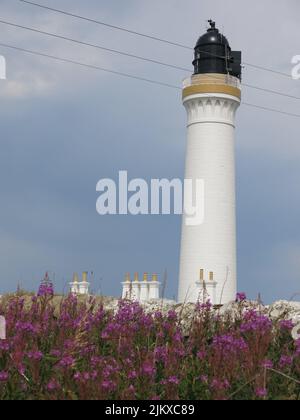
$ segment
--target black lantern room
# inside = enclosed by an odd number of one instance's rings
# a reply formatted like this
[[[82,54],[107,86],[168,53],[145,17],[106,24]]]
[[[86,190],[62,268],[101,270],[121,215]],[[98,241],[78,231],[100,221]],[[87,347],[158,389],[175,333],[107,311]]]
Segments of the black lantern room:
[[[216,24],[211,20],[209,20],[210,27],[205,34],[200,37],[195,48],[195,58],[193,62],[194,68],[194,74],[216,73],[221,74],[228,74],[241,79],[241,51],[231,51],[229,43],[225,36],[216,28]]]

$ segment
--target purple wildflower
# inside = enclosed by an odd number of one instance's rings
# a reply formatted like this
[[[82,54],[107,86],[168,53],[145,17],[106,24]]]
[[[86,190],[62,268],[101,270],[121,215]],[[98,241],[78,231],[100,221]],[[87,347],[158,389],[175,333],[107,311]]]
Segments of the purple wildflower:
[[[51,379],[47,385],[47,390],[51,392],[57,390],[61,388],[60,384],[54,379],[52,379],[52,381]]]
[[[198,351],[197,354],[198,359],[202,361],[205,360],[206,356],[207,356],[207,352],[205,351]]]
[[[54,294],[54,289],[52,284],[50,283],[46,283],[48,284],[41,284],[38,291],[38,297],[51,296],[55,295]]]
[[[173,385],[179,385],[180,381],[179,380],[176,376],[172,376],[167,379],[161,381],[161,384],[164,385],[170,384]]]
[[[9,374],[8,373],[4,371],[0,371],[0,382],[7,382],[9,378]]]
[[[132,380],[137,378],[137,372],[134,370],[128,373],[128,378]]]
[[[15,327],[17,331],[21,331],[29,333],[33,333],[34,334],[39,332],[39,328],[38,326],[34,326],[32,323],[28,322],[26,322],[18,321],[15,326]]]
[[[59,365],[59,367],[65,368],[69,368],[73,366],[75,362],[75,359],[71,356],[66,356],[62,358],[58,365]]]
[[[284,320],[280,321],[279,325],[282,330],[287,330],[291,331],[294,327],[295,325],[293,321],[291,320]]]
[[[244,333],[256,331],[263,333],[269,332],[272,328],[272,321],[266,316],[260,314],[254,310],[250,310],[245,313],[243,322],[241,325],[240,329],[242,333]]]
[[[293,363],[293,358],[291,356],[283,355],[282,355],[279,362],[279,367],[282,368],[288,367],[292,365]]]
[[[201,375],[199,379],[200,381],[201,382],[205,384],[208,384],[208,376],[206,375]]]
[[[210,300],[208,300],[204,303],[200,303],[198,302],[196,306],[196,310],[201,312],[202,311],[207,311],[209,312],[212,308],[213,306]]]
[[[150,376],[154,376],[156,372],[156,370],[153,365],[154,364],[147,363],[147,362],[143,364],[142,369],[143,374]]]
[[[218,336],[213,339],[213,349],[221,351],[225,353],[225,354],[228,353],[232,354],[233,353],[238,353],[247,350],[248,346],[243,338],[236,338],[233,336],[229,334],[226,335]]]
[[[179,385],[180,381],[179,380],[176,376],[172,376],[168,378],[168,380],[169,384],[178,385]]]
[[[86,381],[90,380],[91,376],[89,372],[84,372],[82,375],[83,380]]]
[[[81,379],[81,373],[80,372],[76,372],[74,375],[74,380],[76,381],[80,381]]]
[[[243,302],[247,300],[247,297],[245,293],[237,293],[236,297],[236,301],[239,302]]]
[[[160,346],[156,347],[154,354],[155,354],[156,360],[160,362],[164,362],[164,364],[167,360],[168,352],[165,346],[158,347]]]
[[[61,357],[61,351],[53,349],[52,351],[51,349],[50,355],[57,358]]]
[[[169,321],[173,321],[177,320],[177,315],[176,311],[172,310],[171,309],[168,313],[168,319]]]
[[[4,340],[0,340],[0,350],[5,351],[9,351],[9,344],[8,342]]]
[[[116,384],[110,380],[104,380],[101,385],[104,390],[111,392],[115,390],[116,388]]]
[[[225,380],[214,379],[211,384],[211,388],[216,391],[226,390],[230,388],[230,384],[229,384],[228,380],[225,379]]]
[[[43,357],[43,353],[39,351],[30,351],[32,352],[28,352],[27,355],[28,358],[33,360],[36,361],[41,361]]]
[[[268,369],[272,369],[274,366],[273,362],[270,360],[266,360],[262,363],[262,367]]]
[[[266,397],[268,394],[267,390],[264,388],[259,388],[255,390],[255,393],[257,397],[262,398]]]

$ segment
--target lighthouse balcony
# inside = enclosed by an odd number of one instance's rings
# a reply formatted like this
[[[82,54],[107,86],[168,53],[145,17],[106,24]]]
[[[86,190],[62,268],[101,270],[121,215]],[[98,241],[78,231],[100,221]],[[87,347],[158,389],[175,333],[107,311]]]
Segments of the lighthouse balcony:
[[[226,74],[210,73],[206,73],[208,74],[196,74],[184,79],[183,82],[183,87],[184,89],[191,86],[205,84],[228,85],[236,88],[241,89],[241,81],[237,77]]]
[[[208,73],[206,74],[197,74],[187,78],[183,82],[183,96],[184,98],[188,96],[196,94],[200,94],[215,93],[224,94],[236,97],[239,99],[241,98],[241,83],[240,79],[234,76],[227,74]]]

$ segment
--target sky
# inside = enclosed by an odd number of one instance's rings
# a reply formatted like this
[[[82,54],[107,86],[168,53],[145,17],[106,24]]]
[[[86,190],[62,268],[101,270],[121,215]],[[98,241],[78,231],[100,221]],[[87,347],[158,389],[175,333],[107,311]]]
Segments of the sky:
[[[119,170],[127,170],[130,178],[183,178],[186,137],[186,117],[179,91],[27,54],[0,46],[0,53],[7,61],[7,80],[0,80],[0,189],[1,195],[0,218],[0,294],[15,290],[18,286],[35,291],[45,271],[49,271],[58,291],[66,291],[73,272],[94,271],[92,291],[119,297],[125,273],[143,272],[163,274],[167,270],[167,296],[173,298],[177,293],[181,216],[99,216],[96,212],[96,184],[100,178],[117,178]],[[259,292],[265,302],[289,298],[300,292],[300,166],[299,119],[243,106],[238,111],[236,135],[238,250],[238,289],[255,299]],[[229,40],[232,48],[243,52],[243,61],[290,73],[292,57],[300,54],[298,17],[300,10],[299,0],[288,0],[282,3],[269,0],[246,2],[235,0],[186,0],[125,0],[40,0],[40,3],[194,47],[199,36],[206,31],[207,19],[213,18]],[[0,0],[0,19],[29,26],[178,65],[192,69],[193,52],[33,7],[16,0]],[[188,73],[82,46],[1,24],[1,42],[148,78],[179,86]],[[243,82],[280,91],[300,97],[300,81],[244,66]],[[300,114],[300,104],[298,100],[277,96],[244,87],[243,101]]]

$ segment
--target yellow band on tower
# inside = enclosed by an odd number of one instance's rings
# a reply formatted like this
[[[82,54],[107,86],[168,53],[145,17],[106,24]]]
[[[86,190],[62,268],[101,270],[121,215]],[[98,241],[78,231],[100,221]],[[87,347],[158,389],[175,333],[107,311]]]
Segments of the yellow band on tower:
[[[189,86],[183,89],[183,95],[182,93],[183,99],[184,99],[189,96],[196,94],[202,94],[209,93],[207,94],[215,93],[224,94],[237,97],[237,98],[241,99],[241,90],[238,88],[231,86],[227,85],[209,84],[198,84],[200,85],[195,85]]]

